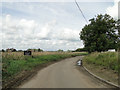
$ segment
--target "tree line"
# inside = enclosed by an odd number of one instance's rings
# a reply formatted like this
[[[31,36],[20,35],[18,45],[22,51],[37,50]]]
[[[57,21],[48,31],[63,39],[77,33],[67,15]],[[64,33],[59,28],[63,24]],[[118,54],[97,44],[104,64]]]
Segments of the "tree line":
[[[37,49],[32,49],[22,50],[18,50],[14,48],[9,48],[5,50],[4,49],[0,50],[2,52],[21,52],[26,51],[39,52],[43,52],[43,50],[39,48]]]

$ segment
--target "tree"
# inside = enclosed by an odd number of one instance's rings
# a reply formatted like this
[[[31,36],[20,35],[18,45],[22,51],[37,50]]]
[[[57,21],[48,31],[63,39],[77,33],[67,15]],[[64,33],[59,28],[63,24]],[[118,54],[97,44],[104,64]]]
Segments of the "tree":
[[[100,52],[103,51],[107,51],[109,49],[115,49],[117,46],[116,47],[117,43],[116,41],[118,37],[116,34],[116,28],[115,30],[116,21],[110,16],[106,14],[104,15],[99,14],[101,15],[96,15],[98,16],[89,20],[90,22],[90,24],[86,25],[85,25],[80,34],[80,39],[83,40],[84,46],[85,49],[90,53],[96,51]]]
[[[2,52],[5,52],[4,48],[3,50],[2,48]]]
[[[17,50],[16,49],[12,49],[12,52],[16,52]]]
[[[28,48],[30,49],[27,49],[27,51],[31,51],[33,49]]]
[[[120,19],[118,19],[117,23],[118,21],[117,25],[118,29],[118,34],[120,38]]]
[[[23,50],[18,50],[18,52],[23,52]]]
[[[43,50],[39,48],[38,51],[39,52],[43,52]]]
[[[79,48],[74,51],[76,52],[83,52],[88,51],[84,48]]]
[[[63,50],[61,49],[59,49],[58,52],[63,52]]]
[[[67,52],[72,52],[72,50],[67,50]]]
[[[117,46],[120,50],[120,19],[118,19],[117,24],[118,36],[118,41],[117,39],[118,45]]]

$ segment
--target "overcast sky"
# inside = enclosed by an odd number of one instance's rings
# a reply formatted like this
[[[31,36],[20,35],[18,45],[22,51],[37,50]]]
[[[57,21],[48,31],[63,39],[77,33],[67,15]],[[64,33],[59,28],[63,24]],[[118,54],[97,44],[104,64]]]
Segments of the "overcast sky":
[[[60,49],[67,50],[74,50],[78,48],[82,48],[84,46],[82,42],[79,37],[79,33],[85,25],[86,23],[84,19],[78,9],[74,1],[72,2],[3,2],[0,4],[0,8],[2,8],[2,13],[0,16],[0,20],[2,23],[2,25],[0,21],[0,28],[2,27],[2,31],[0,31],[0,36],[2,37],[2,41],[0,41],[2,43],[2,47],[0,47],[4,49],[9,48],[23,49],[34,48],[40,48],[47,51],[52,51]],[[96,15],[99,14],[103,14],[107,13],[111,15],[112,17],[117,18],[118,14],[118,10],[117,1],[119,0],[112,0],[109,2],[78,2],[78,3],[84,14],[87,20],[88,21]]]

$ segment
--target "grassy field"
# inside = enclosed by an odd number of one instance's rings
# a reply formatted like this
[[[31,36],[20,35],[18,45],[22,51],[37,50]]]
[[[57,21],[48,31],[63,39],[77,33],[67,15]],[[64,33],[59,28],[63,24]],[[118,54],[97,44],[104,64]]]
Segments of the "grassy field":
[[[67,53],[69,52],[34,52],[33,51],[32,56],[24,56],[24,53],[22,52],[3,52],[2,55],[2,80],[5,81],[11,79],[13,79],[11,78],[19,74],[20,72],[29,70],[29,71],[35,68],[36,67],[46,63],[54,61],[58,61],[58,60],[66,58],[71,57],[82,55],[86,55],[87,53],[85,52],[81,53],[73,52],[75,53],[71,52]]]

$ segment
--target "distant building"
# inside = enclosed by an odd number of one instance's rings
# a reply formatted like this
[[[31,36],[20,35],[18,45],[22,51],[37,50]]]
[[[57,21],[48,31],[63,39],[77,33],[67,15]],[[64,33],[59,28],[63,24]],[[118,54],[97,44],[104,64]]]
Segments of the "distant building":
[[[108,52],[115,52],[117,50],[113,49],[109,49]]]

